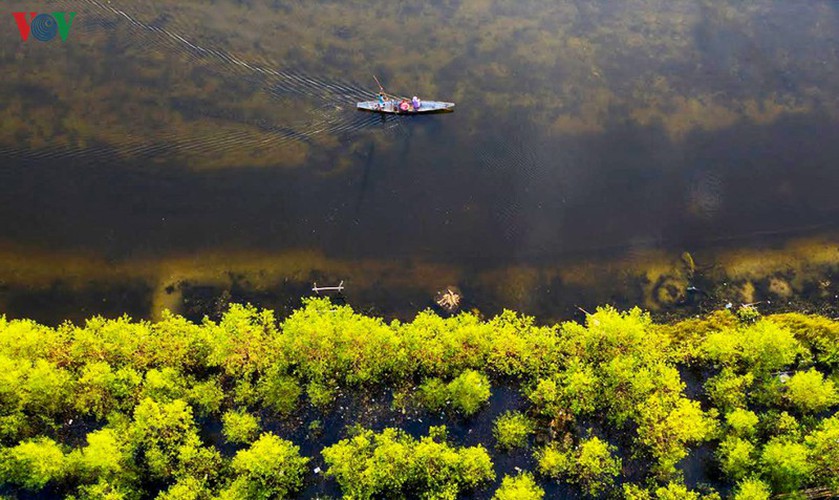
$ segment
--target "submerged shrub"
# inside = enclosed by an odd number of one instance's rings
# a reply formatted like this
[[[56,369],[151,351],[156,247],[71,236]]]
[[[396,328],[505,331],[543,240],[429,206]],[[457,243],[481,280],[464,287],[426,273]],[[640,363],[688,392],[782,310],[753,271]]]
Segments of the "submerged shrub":
[[[738,408],[727,414],[725,418],[728,426],[735,435],[747,438],[753,436],[756,431],[756,427],[759,422],[759,418],[754,412],[747,410]]]
[[[126,479],[121,476],[131,462],[131,455],[127,445],[113,429],[105,428],[86,434],[87,446],[73,451],[68,458],[76,475],[86,482],[93,482],[100,478],[111,479]]]
[[[404,347],[405,338],[395,328],[385,324],[381,319],[364,316],[356,313],[349,306],[332,304],[328,299],[311,299],[304,299],[303,307],[295,311],[281,323],[282,334],[278,339],[286,360],[295,367],[295,371],[304,379],[317,381],[336,380],[351,384],[355,384],[382,381],[390,376],[404,375],[408,365],[412,361]]]
[[[185,460],[189,455],[185,453],[200,446],[200,441],[190,407],[182,400],[177,400],[161,405],[148,397],[136,407],[130,430],[130,441],[136,451],[142,454],[142,462],[146,465],[151,476],[157,478],[170,478],[190,465]]]
[[[473,415],[482,405],[488,401],[491,394],[491,387],[489,379],[484,375],[479,372],[472,370],[466,370],[447,385],[447,387],[452,406],[466,415]]]
[[[429,435],[416,440],[401,430],[388,427],[379,433],[360,428],[353,437],[341,441],[324,449],[322,454],[327,465],[327,475],[335,478],[342,489],[345,497],[358,498],[385,497],[402,497],[408,493],[419,498],[454,498],[462,491],[476,486],[495,477],[489,455],[482,446],[457,448],[450,445],[444,440],[445,428],[432,428]]]
[[[418,394],[420,401],[427,410],[434,412],[439,411],[446,407],[449,402],[449,390],[447,385],[440,378],[431,378],[426,380],[420,385]]]
[[[62,479],[66,472],[66,462],[65,457],[59,445],[54,441],[48,438],[43,437],[34,440],[22,442],[14,447],[0,451],[0,484],[15,484],[30,490],[39,490],[50,482]]]
[[[261,378],[257,389],[265,406],[266,406],[281,414],[288,414],[294,411],[297,406],[297,402],[302,392],[300,385],[294,377],[283,375],[278,375],[273,372],[265,375]]]
[[[790,330],[797,339],[809,347],[813,352],[817,362],[832,368],[839,367],[839,322],[824,316],[810,315],[798,313],[776,314],[769,317],[770,321]]]
[[[756,468],[756,450],[754,445],[750,442],[738,437],[730,436],[721,442],[717,452],[717,457],[720,463],[720,468],[727,477],[733,481],[737,481],[746,477]]]
[[[708,379],[704,385],[706,393],[714,405],[721,410],[728,411],[738,408],[744,408],[746,405],[748,393],[754,382],[754,376],[751,372],[743,375],[738,375],[733,369],[726,367],[717,375]]]
[[[335,400],[336,387],[324,382],[311,381],[306,388],[306,393],[311,404],[320,409],[325,409]]]
[[[493,500],[540,500],[544,498],[545,493],[543,489],[538,486],[532,474],[524,472],[514,476],[505,476],[502,481],[502,484],[492,497]]]
[[[447,384],[438,378],[430,378],[425,380],[418,389],[418,400],[429,411],[436,412],[450,406],[455,410],[459,411],[468,416],[474,414],[489,398],[491,394],[491,387],[489,379],[484,375],[473,370],[467,370]]]
[[[700,494],[690,490],[683,484],[675,482],[670,482],[665,486],[657,488],[655,492],[655,498],[658,500],[700,500]]]
[[[802,444],[786,440],[782,438],[775,438],[764,447],[760,457],[763,473],[772,485],[773,491],[784,492],[790,492],[798,490],[808,482],[814,469],[813,465],[808,459],[808,448]]]
[[[832,381],[824,379],[821,373],[812,368],[805,372],[797,372],[786,382],[787,388],[785,398],[794,408],[803,413],[817,413],[823,411],[839,402],[839,396]]]
[[[764,374],[781,369],[794,363],[798,356],[809,354],[789,330],[764,318],[753,324],[737,328],[731,328],[709,334],[704,341],[701,347],[704,359],[727,366],[737,366],[759,374]]]
[[[298,492],[306,460],[293,445],[273,436],[230,461],[202,442],[194,417],[221,416],[227,441],[251,444],[260,431],[257,414],[273,419],[296,408],[304,388],[310,404],[328,410],[339,388],[395,387],[394,406],[403,409],[418,401],[430,409],[476,414],[491,397],[490,376],[516,382],[533,404],[527,415],[568,438],[538,450],[539,473],[577,484],[589,495],[608,495],[621,466],[611,445],[596,438],[579,441],[582,424],[632,433],[625,452],[654,459],[646,488],[624,484],[625,498],[698,498],[680,483],[652,484],[677,477],[676,465],[698,443],[720,437],[716,457],[739,498],[765,498],[769,486],[777,493],[808,487],[839,488],[839,424],[836,416],[818,422],[817,415],[837,405],[836,375],[821,376],[839,365],[839,323],[825,318],[791,315],[763,317],[751,324],[726,311],[669,325],[654,325],[647,313],[601,308],[583,324],[538,327],[532,318],[507,311],[487,322],[472,313],[444,319],[427,310],[410,323],[384,323],[323,299],[309,300],[278,327],[273,312],[233,305],[218,324],[208,320],[199,326],[173,314],[156,323],[94,318],[82,326],[43,327],[29,321],[9,321],[0,316],[0,482],[15,494],[17,487],[43,491],[35,495],[137,499],[155,495],[171,499],[282,497]],[[451,498],[494,477],[490,458],[484,447],[458,448],[447,441],[444,430],[435,428],[419,440],[394,430],[377,433],[363,429],[323,453],[347,496]],[[536,424],[520,413],[509,412],[496,419],[493,430],[499,449],[526,445]],[[686,396],[679,370],[685,362],[720,371],[703,384],[713,408],[706,411]],[[526,474],[505,478],[495,498],[541,497],[538,485]],[[783,383],[776,372],[810,366],[814,358],[818,369],[801,370]],[[79,429],[92,427],[85,444],[71,450]],[[318,437],[319,427],[312,424],[309,440]],[[716,433],[720,413],[724,434]],[[286,465],[262,459],[262,453]]]
[[[754,478],[750,478],[744,480],[737,484],[733,498],[735,500],[769,500],[771,497],[771,491],[768,485],[759,479]]]
[[[303,478],[309,458],[300,456],[298,447],[289,441],[280,438],[270,433],[264,433],[248,449],[237,452],[232,462],[232,467],[237,477],[222,494],[222,498],[288,498],[299,490],[303,484]]]
[[[652,396],[644,406],[638,424],[638,437],[640,442],[649,448],[657,463],[655,468],[659,475],[665,477],[675,473],[676,464],[688,455],[688,445],[703,442],[713,437],[717,427],[716,411],[703,412],[698,402],[681,397],[674,400],[664,401]]]
[[[224,413],[222,418],[223,428],[223,432],[227,441],[233,443],[248,443],[254,440],[259,431],[259,421],[255,416],[243,410],[231,410]]]
[[[621,468],[621,460],[614,457],[615,447],[596,437],[590,437],[572,449],[566,449],[562,446],[555,443],[536,452],[536,457],[541,473],[550,477],[567,480],[580,485],[590,496],[598,496],[613,485],[615,477],[619,475]]]
[[[493,430],[493,434],[497,442],[498,448],[507,449],[526,446],[528,438],[534,431],[534,424],[527,416],[519,412],[510,411],[503,414],[496,419]]]
[[[809,451],[810,460],[814,466],[816,476],[820,482],[834,489],[839,489],[839,414],[823,420],[814,431],[804,439]]]

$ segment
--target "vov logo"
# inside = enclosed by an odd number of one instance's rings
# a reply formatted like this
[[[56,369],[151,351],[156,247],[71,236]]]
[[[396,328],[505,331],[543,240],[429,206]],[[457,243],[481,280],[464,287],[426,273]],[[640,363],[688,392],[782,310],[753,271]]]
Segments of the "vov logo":
[[[18,27],[22,41],[28,41],[30,34],[37,40],[43,42],[47,42],[55,38],[56,35],[60,35],[62,41],[67,41],[76,12],[61,12],[45,13],[39,14],[35,12],[14,12],[13,15]],[[29,16],[29,22],[27,22],[27,13]]]

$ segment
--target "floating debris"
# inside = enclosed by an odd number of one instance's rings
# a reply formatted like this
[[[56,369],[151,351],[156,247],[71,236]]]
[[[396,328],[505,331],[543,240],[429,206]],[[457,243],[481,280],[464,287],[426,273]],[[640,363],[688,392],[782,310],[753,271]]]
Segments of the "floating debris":
[[[447,286],[443,291],[438,292],[435,298],[435,302],[444,310],[449,313],[453,313],[459,309],[462,298],[462,293],[459,288],[452,286]]]

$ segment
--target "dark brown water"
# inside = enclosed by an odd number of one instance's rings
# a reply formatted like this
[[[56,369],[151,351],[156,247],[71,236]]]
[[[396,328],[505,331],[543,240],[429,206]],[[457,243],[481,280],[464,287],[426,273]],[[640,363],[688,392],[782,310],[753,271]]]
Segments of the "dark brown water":
[[[677,275],[677,304],[695,276],[680,269],[680,253],[693,251],[711,281],[754,282],[758,291],[769,287],[768,276],[782,276],[798,295],[833,271],[839,154],[837,113],[839,22],[835,2],[635,1],[582,2],[437,1],[411,7],[394,2],[139,2],[87,0],[6,3],[0,33],[0,254],[0,306],[3,312],[51,321],[123,310],[150,317],[163,305],[201,316],[222,296],[291,308],[316,279],[326,285],[346,279],[348,302],[386,314],[406,314],[429,305],[435,291],[451,283],[464,289],[467,305],[490,311],[506,306],[553,317],[606,301],[657,307],[657,277]],[[458,102],[455,114],[391,118],[356,112],[354,103],[375,93],[374,73],[393,91]],[[77,11],[68,41],[21,42],[10,11]],[[780,251],[770,259],[755,257],[755,271],[731,263],[740,249]],[[783,252],[786,244],[804,236],[819,241],[812,251]],[[828,251],[811,264],[807,255]]]

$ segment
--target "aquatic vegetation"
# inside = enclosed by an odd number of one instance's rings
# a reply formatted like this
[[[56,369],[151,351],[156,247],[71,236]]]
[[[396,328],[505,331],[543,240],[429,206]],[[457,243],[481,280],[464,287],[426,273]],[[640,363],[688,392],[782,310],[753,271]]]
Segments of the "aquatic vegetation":
[[[500,498],[540,498],[553,480],[590,496],[621,496],[638,499],[717,498],[711,489],[690,490],[680,481],[685,461],[700,444],[710,450],[722,483],[736,498],[758,498],[810,488],[839,488],[836,370],[826,341],[837,328],[835,320],[811,315],[767,315],[745,322],[728,310],[661,326],[639,308],[624,312],[605,306],[586,316],[584,324],[537,325],[534,319],[508,311],[488,320],[469,312],[445,319],[427,310],[410,322],[386,322],[323,299],[310,299],[283,319],[255,307],[234,305],[218,320],[195,324],[169,313],[157,322],[93,318],[81,325],[66,323],[51,329],[26,320],[0,320],[0,495],[27,494],[183,498],[292,497],[314,481],[354,498],[401,497],[450,498],[474,489]],[[538,467],[532,473],[501,470],[496,484],[493,455],[517,447],[534,456]],[[511,389],[522,394],[514,403],[501,400]],[[629,484],[623,465],[629,460],[634,474]],[[451,436],[439,421],[458,429]],[[331,428],[338,417],[348,427]]]
[[[43,437],[34,440],[22,442],[13,447],[3,450],[2,457],[2,469],[0,469],[0,476],[4,480],[31,490],[39,490],[51,481],[60,480],[66,473],[65,457],[59,445],[51,439]]]
[[[760,464],[763,474],[772,486],[773,491],[790,492],[800,489],[812,475],[815,467],[809,460],[807,447],[803,444],[783,438],[775,438],[766,444],[760,454]]]
[[[831,380],[824,380],[824,375],[812,368],[805,372],[797,372],[786,382],[787,388],[784,396],[797,411],[804,413],[817,413],[823,411],[839,402],[839,396]]]
[[[310,459],[299,455],[299,448],[289,441],[282,439],[271,433],[265,433],[247,449],[239,451],[232,460],[231,466],[237,476],[235,480],[221,492],[221,498],[286,498],[297,492],[302,486],[306,465]]]
[[[229,410],[222,415],[223,432],[227,441],[233,443],[251,443],[256,437],[260,428],[258,419],[254,415],[242,410]]]
[[[590,496],[597,496],[609,488],[620,472],[621,466],[621,460],[613,456],[616,448],[608,443],[596,437],[592,437],[582,441],[571,449],[561,444],[553,444],[536,452],[540,473],[550,477],[559,478],[566,478],[570,481],[581,485]]]
[[[500,487],[493,496],[493,500],[540,500],[544,498],[545,492],[536,482],[531,474],[526,472],[513,476],[505,476]]]
[[[733,497],[736,500],[769,500],[771,497],[771,491],[768,485],[761,480],[751,478],[753,479],[747,479],[739,483],[738,483],[736,491]]]
[[[324,449],[322,453],[328,466],[327,474],[336,478],[347,497],[364,499],[382,496],[401,497],[411,490],[421,498],[455,498],[459,492],[469,489],[494,478],[490,456],[482,446],[460,448],[449,445],[446,440],[446,428],[431,428],[429,435],[416,440],[399,429],[388,428],[379,433],[367,430]]]
[[[717,450],[717,458],[719,462],[721,470],[730,478],[735,481],[749,476],[755,470],[757,463],[757,459],[755,446],[749,441],[735,436],[730,436],[721,442]]]
[[[498,417],[494,424],[493,433],[497,442],[497,446],[503,449],[509,449],[519,447],[523,447],[527,445],[527,440],[534,431],[534,424],[527,416],[519,412],[507,412]]]
[[[754,412],[740,408],[738,408],[725,415],[725,420],[733,435],[749,438],[755,434],[757,425],[759,421],[758,417]]]

